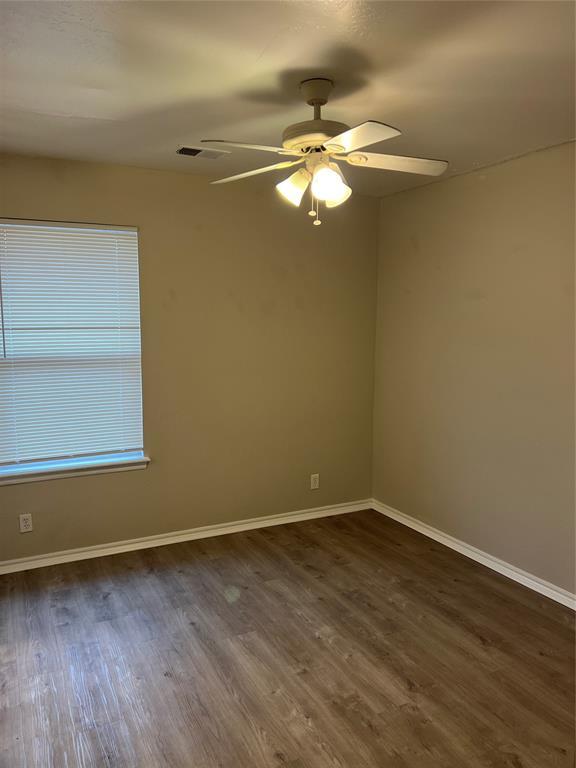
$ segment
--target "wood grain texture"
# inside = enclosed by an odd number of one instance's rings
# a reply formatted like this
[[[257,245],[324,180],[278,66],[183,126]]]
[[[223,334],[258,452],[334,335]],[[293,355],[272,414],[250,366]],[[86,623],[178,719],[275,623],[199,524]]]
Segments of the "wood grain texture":
[[[6,575],[0,579],[0,765],[4,768],[510,768],[572,768],[574,764],[574,621],[572,612],[376,513],[367,511]]]

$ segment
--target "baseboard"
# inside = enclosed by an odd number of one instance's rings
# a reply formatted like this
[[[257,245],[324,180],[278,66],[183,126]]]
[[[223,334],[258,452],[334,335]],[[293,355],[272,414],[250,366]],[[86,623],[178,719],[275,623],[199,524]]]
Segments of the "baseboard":
[[[487,553],[482,551],[435,528],[395,509],[373,498],[372,503],[372,508],[386,516],[391,518],[454,550],[523,585],[545,596],[576,611],[576,595],[569,592]]]
[[[393,508],[375,499],[365,499],[359,501],[313,508],[263,517],[252,518],[230,523],[222,523],[163,534],[62,551],[31,557],[0,561],[0,575],[54,565],[105,556],[192,540],[301,521],[355,512],[371,508],[474,560],[511,579],[559,603],[576,610],[576,595],[512,565]]]
[[[364,499],[359,501],[313,508],[263,517],[252,518],[229,523],[222,523],[163,534],[62,551],[31,557],[0,561],[0,575],[9,573],[116,554],[136,550],[149,548],[197,539],[212,537],[238,532],[359,511],[371,508],[372,499]]]

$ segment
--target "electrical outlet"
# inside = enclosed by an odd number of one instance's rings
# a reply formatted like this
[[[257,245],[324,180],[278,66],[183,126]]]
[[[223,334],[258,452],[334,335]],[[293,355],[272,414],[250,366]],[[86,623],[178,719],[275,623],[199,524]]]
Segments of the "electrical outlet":
[[[32,532],[33,528],[33,522],[31,513],[23,513],[19,515],[19,519],[20,533]]]
[[[320,477],[319,473],[315,473],[310,475],[310,489],[313,490],[319,489],[320,485]]]

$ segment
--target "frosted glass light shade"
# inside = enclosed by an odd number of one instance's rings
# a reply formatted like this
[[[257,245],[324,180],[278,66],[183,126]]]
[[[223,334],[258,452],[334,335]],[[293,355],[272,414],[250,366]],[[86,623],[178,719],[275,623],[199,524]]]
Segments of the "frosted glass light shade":
[[[352,194],[352,189],[344,183],[342,186],[341,193],[337,198],[336,195],[333,199],[327,200],[325,204],[327,208],[333,208],[338,206],[345,202]]]
[[[306,170],[302,168],[283,181],[276,185],[276,188],[283,198],[296,207],[300,205],[303,196],[310,183],[311,177],[310,173]]]
[[[312,192],[317,199],[325,202],[327,207],[331,208],[339,205],[346,201],[351,194],[352,190],[346,183],[342,173],[335,163],[317,165],[315,170],[312,182]]]

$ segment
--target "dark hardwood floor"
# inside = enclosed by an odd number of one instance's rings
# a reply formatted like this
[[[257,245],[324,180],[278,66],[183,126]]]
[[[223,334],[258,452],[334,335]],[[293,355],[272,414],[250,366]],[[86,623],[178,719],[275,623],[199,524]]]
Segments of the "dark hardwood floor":
[[[46,568],[0,577],[0,765],[5,768],[477,768],[574,768],[574,621],[572,612],[373,512],[367,511]]]

